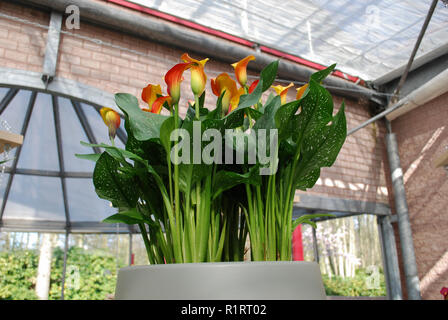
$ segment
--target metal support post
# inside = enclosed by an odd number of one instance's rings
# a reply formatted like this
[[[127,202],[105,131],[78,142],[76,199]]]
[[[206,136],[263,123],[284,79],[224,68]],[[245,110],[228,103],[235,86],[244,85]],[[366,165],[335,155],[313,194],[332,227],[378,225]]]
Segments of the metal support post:
[[[398,224],[403,261],[405,277],[406,277],[406,287],[409,299],[414,300],[421,300],[419,281],[416,261],[413,243],[411,226],[410,221],[402,170],[398,150],[398,146],[395,134],[389,132],[386,136],[386,144],[394,195],[396,212],[398,220]]]
[[[380,237],[383,257],[384,274],[386,279],[387,289],[388,298],[392,300],[402,300],[402,292],[399,269],[397,252],[394,233],[389,216],[378,216],[377,219],[379,229],[379,233]]]

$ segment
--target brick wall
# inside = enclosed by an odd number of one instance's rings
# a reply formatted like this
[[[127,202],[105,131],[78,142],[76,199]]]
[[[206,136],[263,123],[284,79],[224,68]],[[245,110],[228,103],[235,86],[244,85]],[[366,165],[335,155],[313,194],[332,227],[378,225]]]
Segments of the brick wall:
[[[126,92],[133,94],[140,98],[141,89],[149,83],[160,83],[165,93],[166,87],[162,78],[169,68],[180,61],[180,57],[183,51],[119,32],[81,21],[81,28],[77,30],[66,30],[63,22],[63,30],[72,34],[62,33],[56,76],[73,80],[111,93]],[[310,194],[359,200],[387,202],[387,191],[383,163],[383,144],[384,128],[377,124],[371,124],[348,138],[333,168],[323,168],[321,177],[315,187],[310,190]],[[0,66],[33,71],[41,71],[45,47],[46,30],[3,18],[0,18]],[[43,12],[0,0],[0,11],[15,16],[45,25],[49,23],[49,13]],[[355,126],[370,118],[367,105],[358,101],[345,99],[348,128]],[[205,68],[210,80],[222,72],[227,72],[233,76],[233,69],[229,64],[216,61],[208,61]],[[194,98],[189,87],[189,76],[187,75],[182,87],[182,98],[179,104],[184,107]],[[208,81],[207,87],[208,93],[206,104],[214,106],[215,100]],[[335,113],[343,100],[339,97],[335,97]],[[290,89],[289,99],[295,99],[295,90]],[[90,41],[93,39],[101,40],[101,44]],[[196,58],[206,58],[192,55]]]
[[[443,286],[448,287],[448,239],[446,235],[448,228],[448,173],[442,168],[434,168],[434,161],[445,149],[448,144],[448,92],[398,118],[392,122],[392,130],[396,133],[398,142],[409,210],[415,250],[422,295],[424,299],[441,299],[440,290]]]

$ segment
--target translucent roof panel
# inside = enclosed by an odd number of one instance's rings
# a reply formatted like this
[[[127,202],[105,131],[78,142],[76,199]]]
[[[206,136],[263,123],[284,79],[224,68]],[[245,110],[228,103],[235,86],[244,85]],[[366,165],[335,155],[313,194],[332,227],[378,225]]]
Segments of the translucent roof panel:
[[[1,87],[0,88],[0,102],[3,99],[6,94],[10,89],[9,88]]]
[[[3,218],[6,219],[45,220],[58,221],[66,221],[65,217],[61,184],[61,179],[54,177],[47,177],[16,174],[13,179],[9,196],[8,197]]]
[[[93,221],[97,222],[102,220],[117,212],[116,208],[110,207],[110,202],[99,198],[98,197],[95,192],[95,188],[91,179],[67,178],[66,182],[68,199],[70,216],[70,221]]]
[[[1,121],[5,121],[11,132],[19,134],[21,133],[22,128],[25,116],[28,106],[31,95],[31,91],[24,90],[20,90],[8,105],[1,115]],[[9,155],[9,159],[12,159],[14,157],[17,150],[16,148],[11,150]]]
[[[95,164],[91,161],[83,160],[76,158],[75,154],[84,154],[93,153],[93,149],[81,145],[80,141],[88,142],[88,138],[82,127],[70,100],[58,97],[59,104],[62,139],[62,143],[65,171],[88,172],[93,172]]]
[[[36,98],[28,127],[25,135],[22,149],[17,166],[19,168],[56,171],[60,171],[58,156],[53,110],[51,96],[47,94],[39,93]]]
[[[323,0],[308,0],[282,1],[270,0],[256,1],[240,0],[236,1],[226,0],[215,1],[211,0],[133,0],[132,2],[246,39],[256,43],[310,60],[325,65],[336,63],[339,70],[367,80],[374,80],[405,64],[409,58],[430,6],[432,0],[408,1],[377,0],[373,1]],[[443,3],[439,1],[416,57],[426,53],[448,42],[448,10]]]

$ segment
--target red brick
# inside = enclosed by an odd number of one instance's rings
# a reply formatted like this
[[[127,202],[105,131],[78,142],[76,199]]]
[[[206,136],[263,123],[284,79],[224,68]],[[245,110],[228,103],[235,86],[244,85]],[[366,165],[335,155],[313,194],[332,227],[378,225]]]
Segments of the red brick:
[[[87,76],[86,77],[90,75],[89,69],[84,67],[75,65],[71,65],[71,72],[76,75],[85,76]]]
[[[90,68],[95,69],[99,69],[100,67],[100,62],[94,60],[88,59],[82,59],[81,61],[81,65]]]

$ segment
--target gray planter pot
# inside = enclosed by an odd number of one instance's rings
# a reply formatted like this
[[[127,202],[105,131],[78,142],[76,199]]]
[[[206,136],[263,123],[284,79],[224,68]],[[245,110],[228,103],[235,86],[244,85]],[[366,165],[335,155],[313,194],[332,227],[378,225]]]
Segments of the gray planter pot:
[[[233,262],[174,264],[126,267],[119,270],[115,295],[115,299],[124,300],[132,299],[139,300],[271,300],[321,300],[326,298],[319,266],[316,262]]]

